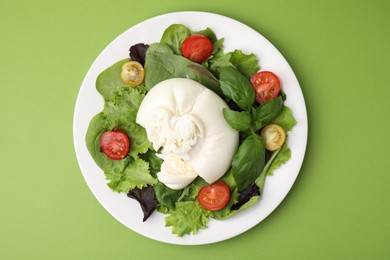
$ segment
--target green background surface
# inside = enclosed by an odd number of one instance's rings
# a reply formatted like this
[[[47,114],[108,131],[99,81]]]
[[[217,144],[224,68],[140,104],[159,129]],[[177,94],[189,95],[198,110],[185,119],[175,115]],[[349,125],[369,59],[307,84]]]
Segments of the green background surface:
[[[389,107],[390,89],[389,83],[390,65],[390,2],[385,0],[357,1],[263,1],[259,0],[223,1],[198,0],[144,1],[78,1],[17,1],[0,0],[0,116],[1,122],[0,147],[0,259],[175,259],[238,259],[242,257],[256,259],[390,259],[390,205]],[[72,127],[74,106],[82,80],[98,54],[116,37],[130,27],[146,19],[169,12],[186,10],[205,11],[225,15],[249,25],[270,40],[281,52],[289,62],[297,76],[305,97],[309,121],[309,138],[306,155],[300,174],[292,190],[280,206],[264,221],[243,234],[223,242],[201,246],[179,246],[162,243],[144,237],[128,229],[113,218],[98,202],[89,189],[78,166],[73,145]]]

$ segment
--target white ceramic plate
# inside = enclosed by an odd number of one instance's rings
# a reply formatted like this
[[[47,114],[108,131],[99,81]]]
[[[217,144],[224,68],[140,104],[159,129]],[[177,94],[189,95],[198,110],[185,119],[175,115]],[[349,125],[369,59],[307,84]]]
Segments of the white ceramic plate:
[[[76,103],[74,115],[74,144],[78,162],[84,177],[92,192],[105,209],[120,222],[135,232],[155,240],[172,244],[195,245],[213,243],[234,237],[248,230],[263,220],[278,206],[288,193],[297,177],[304,158],[307,140],[307,117],[304,99],[297,79],[288,63],[276,48],[260,34],[249,27],[233,19],[216,14],[201,12],[178,12],[158,16],[137,24],[126,31],[109,44],[96,59],[89,70],[81,86]],[[175,23],[183,24],[195,31],[210,27],[216,34],[218,38],[224,38],[225,53],[238,48],[247,53],[254,53],[259,58],[261,69],[274,71],[281,79],[283,89],[287,95],[286,105],[291,108],[298,123],[289,134],[288,145],[292,151],[291,159],[271,176],[267,178],[262,199],[254,206],[224,221],[210,219],[207,229],[201,231],[196,235],[190,235],[180,238],[171,233],[171,227],[165,227],[164,216],[156,211],[146,222],[142,222],[143,214],[138,203],[134,200],[127,198],[125,194],[117,194],[109,189],[103,172],[94,162],[87,149],[85,142],[85,136],[89,123],[93,116],[103,110],[103,99],[95,89],[95,81],[98,75],[105,69],[121,59],[128,57],[128,50],[131,45],[138,43],[151,43],[160,41],[163,32],[167,27]]]

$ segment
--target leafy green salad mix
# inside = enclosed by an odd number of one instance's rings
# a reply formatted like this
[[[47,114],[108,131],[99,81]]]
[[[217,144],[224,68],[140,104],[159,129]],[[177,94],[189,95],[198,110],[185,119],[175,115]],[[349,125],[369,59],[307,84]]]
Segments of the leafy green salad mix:
[[[90,123],[86,136],[87,147],[96,164],[104,171],[108,187],[115,192],[124,193],[138,201],[144,213],[144,222],[156,210],[166,215],[165,219],[166,225],[172,227],[172,233],[182,236],[189,234],[196,234],[201,229],[205,229],[210,218],[221,220],[231,217],[258,202],[261,197],[266,178],[292,157],[286,142],[276,151],[266,151],[263,138],[258,133],[268,124],[275,123],[282,127],[286,133],[292,129],[296,123],[291,110],[283,104],[287,96],[281,91],[276,98],[261,104],[255,103],[255,93],[249,80],[251,76],[260,70],[259,61],[254,54],[246,54],[239,50],[226,53],[223,47],[224,38],[218,39],[210,28],[195,32],[181,24],[173,24],[165,30],[160,41],[155,43],[142,43],[131,46],[130,57],[117,62],[102,72],[96,80],[96,89],[104,99],[104,109],[94,116]],[[197,199],[199,190],[209,184],[199,177],[182,190],[172,190],[156,179],[162,163],[147,136],[145,129],[136,123],[137,111],[144,97],[157,83],[170,78],[189,78],[195,80],[216,93],[228,103],[229,109],[223,109],[223,115],[227,123],[239,132],[239,146],[229,169],[219,181],[226,183],[230,190],[230,197],[227,206],[220,210],[214,211],[207,210],[201,206]],[[122,160],[112,160],[101,151],[100,140],[104,132],[120,129],[129,136],[131,145],[127,155]],[[213,51],[210,57],[200,64],[192,61],[183,56],[181,52],[181,45],[186,38],[195,34],[203,35],[210,39],[213,45]],[[120,75],[122,65],[130,60],[136,60],[144,66],[145,78],[138,86],[130,87],[125,84]]]

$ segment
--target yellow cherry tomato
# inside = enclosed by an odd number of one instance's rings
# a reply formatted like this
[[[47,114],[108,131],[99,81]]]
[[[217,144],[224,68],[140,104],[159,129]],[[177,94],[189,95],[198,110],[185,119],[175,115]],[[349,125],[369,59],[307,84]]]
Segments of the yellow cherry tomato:
[[[279,149],[282,146],[286,139],[286,135],[284,129],[278,125],[276,124],[270,124],[263,128],[260,134],[261,136],[264,140],[266,149],[270,151],[274,151]]]
[[[124,63],[122,66],[121,74],[121,78],[124,83],[129,86],[137,86],[141,84],[143,82],[144,78],[144,69],[142,65],[139,62],[135,61],[131,61]]]

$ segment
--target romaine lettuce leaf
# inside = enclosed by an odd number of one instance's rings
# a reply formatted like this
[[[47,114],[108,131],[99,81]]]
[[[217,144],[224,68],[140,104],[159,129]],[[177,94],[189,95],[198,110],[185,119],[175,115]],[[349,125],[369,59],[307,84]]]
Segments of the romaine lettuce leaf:
[[[267,177],[268,176],[273,175],[274,170],[275,170],[281,167],[281,165],[287,162],[291,157],[291,152],[290,147],[289,149],[285,143],[280,149],[277,155],[270,165],[269,166],[266,172]]]

